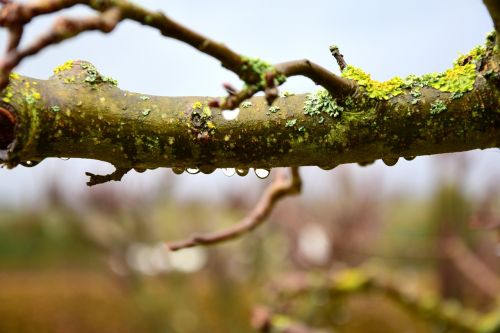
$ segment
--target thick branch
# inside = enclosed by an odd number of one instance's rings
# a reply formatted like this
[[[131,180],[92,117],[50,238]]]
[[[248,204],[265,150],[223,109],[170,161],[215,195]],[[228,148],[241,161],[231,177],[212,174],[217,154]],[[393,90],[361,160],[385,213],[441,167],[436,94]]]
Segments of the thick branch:
[[[103,77],[87,62],[74,62],[60,68],[56,75],[45,81],[32,79],[15,75],[9,87],[3,91],[1,106],[16,119],[15,139],[3,153],[3,160],[10,167],[26,161],[36,162],[49,157],[70,157],[95,159],[109,162],[121,169],[150,169],[160,167],[199,168],[206,173],[222,167],[246,168],[250,167],[265,168],[314,165],[329,168],[346,163],[360,163],[382,159],[396,162],[398,158],[496,147],[500,147],[500,92],[498,64],[483,61],[482,70],[478,72],[473,90],[458,98],[452,94],[426,87],[422,88],[417,99],[408,88],[398,96],[385,101],[369,98],[362,94],[354,94],[339,113],[308,113],[303,108],[308,98],[304,95],[281,98],[270,109],[263,97],[255,97],[241,109],[237,120],[226,120],[220,109],[208,107],[211,97],[164,97],[146,96],[121,90],[113,85],[113,80]]]

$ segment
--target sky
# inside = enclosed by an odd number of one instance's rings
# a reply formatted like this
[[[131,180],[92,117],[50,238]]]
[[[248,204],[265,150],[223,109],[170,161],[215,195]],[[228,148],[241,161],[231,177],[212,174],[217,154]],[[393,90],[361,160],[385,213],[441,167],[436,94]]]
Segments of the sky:
[[[274,63],[303,58],[308,58],[337,73],[337,66],[328,49],[329,45],[337,44],[348,63],[363,68],[378,80],[386,80],[395,75],[402,76],[446,70],[457,56],[484,42],[485,35],[494,28],[481,0],[376,0],[327,1],[265,0],[239,1],[220,0],[204,1],[174,0],[166,1],[149,0],[135,2],[152,9],[159,9],[175,20],[229,46],[237,52]],[[224,94],[221,84],[228,81],[237,86],[242,85],[235,75],[222,68],[217,61],[180,42],[162,37],[157,31],[132,22],[123,22],[110,34],[88,32],[74,39],[49,48],[22,63],[16,70],[23,75],[39,78],[48,78],[52,73],[52,69],[70,59],[89,60],[104,74],[117,79],[121,89],[155,95],[182,96],[196,95],[219,96]],[[362,168],[356,165],[346,165],[331,171],[324,171],[317,168],[304,168],[303,173],[306,177],[305,196],[312,198],[320,192],[335,191],[335,177],[346,172],[359,187],[375,179],[383,184],[384,193],[408,193],[414,195],[424,195],[432,191],[437,179],[448,176],[458,169],[459,161],[467,160],[469,171],[465,180],[467,192],[478,194],[500,182],[500,173],[497,169],[500,162],[500,150],[494,149],[449,155],[445,158],[419,157],[411,162],[401,161],[395,166],[389,168],[379,161],[371,166]],[[110,165],[97,161],[48,159],[33,168],[18,167],[12,170],[0,169],[0,205],[23,207],[41,200],[47,184],[55,179],[61,182],[69,197],[76,197],[83,191],[93,191],[85,186],[85,171],[106,173],[114,169]],[[221,198],[226,191],[242,191],[260,181],[253,175],[227,178],[219,170],[211,175],[190,175],[174,176],[167,168],[139,174],[132,172],[120,183],[101,185],[115,187],[123,191],[146,192],[158,186],[158,180],[166,177],[176,184],[174,193],[180,198]],[[50,27],[55,15],[35,19],[28,29],[24,45]],[[315,91],[319,88],[306,78],[291,78],[282,89],[298,93]],[[92,15],[91,10],[78,6],[62,14],[71,16]],[[440,172],[437,167],[443,160],[450,172]],[[0,31],[0,44],[6,44],[6,33]]]

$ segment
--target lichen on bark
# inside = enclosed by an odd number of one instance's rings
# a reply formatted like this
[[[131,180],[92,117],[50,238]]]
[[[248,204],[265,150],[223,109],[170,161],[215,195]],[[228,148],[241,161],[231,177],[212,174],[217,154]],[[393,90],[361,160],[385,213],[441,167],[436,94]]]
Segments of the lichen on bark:
[[[483,148],[500,147],[500,74],[495,39],[490,38],[486,46],[458,59],[453,70],[439,75],[406,78],[397,88],[371,96],[368,86],[377,86],[372,82],[358,82],[359,89],[349,96],[333,97],[324,90],[308,95],[283,95],[270,108],[264,97],[253,97],[242,105],[236,120],[225,120],[221,109],[210,107],[211,97],[157,97],[120,90],[115,80],[103,76],[91,64],[81,61],[68,62],[55,70],[55,74],[47,80],[38,80],[12,74],[10,84],[2,93],[2,106],[16,118],[15,139],[3,149],[2,160],[9,168],[21,163],[35,163],[49,157],[72,157],[96,159],[110,162],[120,170],[134,168],[141,170],[162,167],[171,167],[177,169],[196,168],[208,173],[217,168],[265,168],[312,165],[328,168],[345,163],[365,163],[379,159],[393,165],[399,158]],[[474,79],[469,75],[474,66]]]

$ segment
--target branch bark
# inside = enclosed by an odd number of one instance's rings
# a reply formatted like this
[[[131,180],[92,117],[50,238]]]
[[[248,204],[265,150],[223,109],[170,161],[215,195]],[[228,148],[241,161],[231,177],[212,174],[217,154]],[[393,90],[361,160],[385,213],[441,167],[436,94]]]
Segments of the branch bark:
[[[4,141],[0,157],[7,166],[13,167],[21,163],[34,164],[48,157],[66,157],[95,159],[109,162],[119,169],[153,169],[158,167],[197,168],[206,173],[225,167],[248,168],[266,168],[313,165],[328,168],[347,163],[363,163],[382,159],[392,165],[398,158],[496,147],[500,147],[500,72],[498,63],[493,56],[483,60],[476,74],[474,89],[460,97],[429,87],[423,87],[417,99],[408,88],[401,94],[386,101],[370,98],[364,93],[355,93],[338,101],[344,105],[340,114],[312,114],[304,111],[305,104],[312,96],[302,95],[279,98],[272,107],[268,106],[264,97],[254,97],[242,106],[236,120],[225,120],[223,111],[209,106],[211,97],[166,97],[148,96],[121,90],[114,85],[115,81],[100,75],[91,64],[80,61],[71,62],[56,70],[56,74],[47,80],[39,80],[12,74],[10,84],[2,93],[2,128],[16,132],[11,142]]]

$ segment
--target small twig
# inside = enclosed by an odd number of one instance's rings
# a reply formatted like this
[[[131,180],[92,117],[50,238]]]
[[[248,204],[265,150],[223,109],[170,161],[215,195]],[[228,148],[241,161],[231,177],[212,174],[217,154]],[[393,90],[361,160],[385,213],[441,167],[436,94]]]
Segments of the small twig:
[[[98,30],[109,34],[121,19],[121,10],[118,8],[112,8],[97,16],[84,19],[59,18],[50,31],[36,40],[29,46],[22,50],[16,50],[19,43],[22,31],[22,26],[20,31],[13,28],[11,30],[11,40],[8,46],[10,50],[0,64],[1,75],[0,79],[0,88],[5,87],[8,83],[8,75],[12,70],[16,66],[25,58],[34,54],[49,46],[73,37],[85,31]]]
[[[309,78],[317,84],[322,86],[334,97],[344,97],[353,94],[357,88],[355,84],[350,80],[345,79],[334,74],[321,66],[314,63],[306,59],[299,60],[282,63],[275,66],[277,71],[288,77],[297,76],[304,76]]]
[[[9,28],[8,43],[7,42],[6,52],[8,53],[13,51],[18,47],[22,37],[24,29],[23,26],[15,26]]]
[[[219,107],[226,109],[234,109],[244,100],[261,91],[265,92],[266,99],[270,105],[278,96],[278,87],[286,77],[300,75],[307,77],[326,88],[332,96],[343,96],[356,90],[352,83],[307,60],[279,64],[270,68],[270,72],[262,73],[251,66],[246,66],[247,58],[239,54],[223,44],[214,41],[174,21],[161,12],[150,11],[125,0],[102,0],[98,1],[84,0],[56,0],[34,1],[23,3],[1,0],[3,4],[0,13],[0,25],[9,29],[9,38],[6,57],[0,61],[0,68],[2,72],[0,78],[0,89],[6,86],[9,81],[9,73],[25,58],[35,54],[48,46],[73,37],[82,32],[92,30],[111,31],[119,21],[126,18],[157,29],[165,36],[179,40],[220,61],[223,66],[238,75],[247,85],[240,91],[231,93]],[[57,22],[52,31],[34,42],[31,46],[21,51],[17,50],[21,39],[24,26],[37,16],[56,12],[62,9],[71,7],[77,4],[83,4],[103,13],[99,18],[80,20],[61,19]],[[275,79],[280,75],[280,81]]]
[[[464,243],[458,236],[453,235],[444,244],[446,253],[454,264],[465,277],[487,296],[493,298],[495,301],[500,295],[500,277],[491,269],[483,263],[481,259],[476,256]]]
[[[112,181],[120,181],[124,175],[130,171],[132,169],[128,168],[116,168],[116,169],[113,173],[106,175],[98,175],[88,172],[84,173],[90,177],[88,182],[87,183],[88,186],[92,186]]]
[[[336,60],[338,65],[339,65],[341,71],[342,71],[347,67],[347,63],[345,61],[343,56],[340,52],[338,46],[334,45],[331,45],[330,48],[329,48],[332,55]]]
[[[500,39],[500,2],[497,0],[484,0],[484,4],[485,4],[489,12],[494,24],[495,29],[497,33],[497,41],[499,41]]]
[[[283,173],[279,172],[275,179],[265,191],[254,208],[243,220],[229,228],[219,231],[197,236],[184,240],[166,243],[167,247],[173,251],[179,250],[185,248],[201,245],[210,245],[219,243],[237,238],[246,233],[250,232],[263,223],[272,211],[279,200],[287,196],[298,194],[301,188],[301,179],[299,174],[298,167],[291,167],[291,179],[286,179]]]

